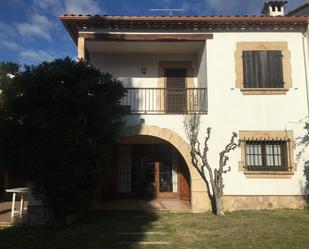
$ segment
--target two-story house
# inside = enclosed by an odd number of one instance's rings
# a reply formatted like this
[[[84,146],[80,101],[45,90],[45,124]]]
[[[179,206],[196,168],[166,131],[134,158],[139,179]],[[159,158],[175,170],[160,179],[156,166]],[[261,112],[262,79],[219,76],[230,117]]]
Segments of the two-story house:
[[[304,134],[304,123],[308,118],[308,17],[284,16],[284,1],[266,2],[261,16],[109,16],[66,14],[60,18],[76,45],[79,58],[87,60],[102,70],[121,80],[127,89],[127,94],[121,102],[127,113],[125,117],[126,126],[123,130],[119,144],[115,146],[111,173],[104,194],[118,198],[126,197],[137,198],[170,198],[190,201],[192,211],[204,211],[210,208],[206,185],[191,163],[190,149],[183,124],[184,115],[196,112],[201,116],[201,142],[208,126],[212,128],[212,136],[209,142],[209,162],[214,167],[218,167],[219,153],[228,142],[233,131],[237,132],[240,140],[240,147],[229,155],[230,172],[225,175],[224,204],[226,210],[276,208],[300,208],[305,205],[306,191],[306,178],[304,174],[304,161],[296,157],[300,149],[296,142],[296,138]]]

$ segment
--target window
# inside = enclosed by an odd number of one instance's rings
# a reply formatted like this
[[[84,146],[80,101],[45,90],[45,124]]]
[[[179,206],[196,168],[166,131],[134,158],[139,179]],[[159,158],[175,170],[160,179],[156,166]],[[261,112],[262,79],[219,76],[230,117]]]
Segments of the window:
[[[158,67],[158,88],[163,89],[158,92],[158,109],[166,112],[167,113],[178,113],[189,110],[193,107],[192,103],[193,99],[190,96],[190,92],[188,88],[194,88],[194,70],[192,66],[192,62],[188,61],[172,62],[173,61],[165,62],[160,61]],[[184,93],[185,89],[181,90],[181,86],[187,89]]]
[[[241,155],[240,169],[249,177],[289,177],[295,172],[295,165],[293,161],[293,153],[294,145],[292,131],[240,131],[241,149],[242,157]]]
[[[244,84],[244,88],[283,88],[284,86],[283,80],[282,59],[282,51],[277,51],[243,51],[243,62]]]
[[[246,164],[247,170],[272,170],[285,171],[287,170],[286,157],[286,151],[287,141],[254,141],[247,140],[249,141],[245,141]]]
[[[236,75],[236,87],[240,89],[243,94],[285,94],[291,87],[291,77],[290,54],[288,50],[286,42],[237,42],[237,49],[235,53]]]

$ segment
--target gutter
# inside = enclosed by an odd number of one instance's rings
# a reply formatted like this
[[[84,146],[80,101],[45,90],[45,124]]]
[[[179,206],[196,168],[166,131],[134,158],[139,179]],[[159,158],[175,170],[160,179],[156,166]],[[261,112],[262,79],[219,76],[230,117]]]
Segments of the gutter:
[[[307,119],[309,122],[309,87],[308,70],[309,66],[308,65],[308,59],[309,53],[308,49],[309,45],[309,39],[308,34],[309,30],[309,26],[308,25],[307,30],[304,34],[303,32],[302,40],[303,50],[304,66],[305,72],[306,90],[307,106]],[[306,40],[307,38],[307,42]]]

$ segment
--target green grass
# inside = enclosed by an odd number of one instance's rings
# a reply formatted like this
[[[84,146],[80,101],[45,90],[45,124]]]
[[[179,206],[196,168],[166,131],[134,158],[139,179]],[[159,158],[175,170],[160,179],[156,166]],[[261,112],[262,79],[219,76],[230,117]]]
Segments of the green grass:
[[[37,248],[52,249],[65,248],[84,249],[101,248],[197,248],[210,249],[221,248],[236,249],[262,249],[266,248],[277,249],[309,248],[309,210],[276,210],[274,211],[242,211],[229,213],[223,218],[219,218],[209,213],[198,214],[186,213],[152,212],[145,213],[141,212],[104,212],[92,213],[85,217],[77,223],[68,227],[60,228],[17,227],[5,228],[0,229],[0,249],[11,248],[18,249]],[[141,241],[170,241],[172,245],[137,245]],[[120,245],[118,241],[132,241],[130,245]],[[119,234],[124,232],[137,232],[133,235]],[[160,232],[165,234],[147,234],[147,232]]]

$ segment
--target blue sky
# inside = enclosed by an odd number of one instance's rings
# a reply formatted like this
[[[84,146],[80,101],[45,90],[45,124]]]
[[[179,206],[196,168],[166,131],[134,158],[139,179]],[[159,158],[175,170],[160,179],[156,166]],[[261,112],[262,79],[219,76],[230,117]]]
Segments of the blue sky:
[[[76,57],[76,47],[60,21],[58,17],[66,12],[80,14],[133,15],[164,15],[169,13],[159,12],[151,12],[150,9],[157,8],[183,8],[184,12],[174,13],[182,15],[259,15],[265,0],[0,0],[0,61],[14,61],[23,64],[35,64],[45,60],[50,60],[67,56]],[[289,11],[309,1],[307,0],[290,0],[285,9]]]

